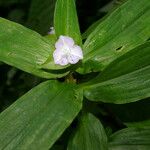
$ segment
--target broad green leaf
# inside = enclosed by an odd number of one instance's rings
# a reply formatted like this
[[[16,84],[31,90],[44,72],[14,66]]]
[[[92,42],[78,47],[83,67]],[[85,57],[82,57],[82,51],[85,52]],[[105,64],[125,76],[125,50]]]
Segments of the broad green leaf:
[[[4,62],[8,64],[18,68],[29,73],[45,78],[51,78],[64,76],[64,74],[53,74],[49,71],[43,71],[41,67],[44,62],[51,56],[51,68],[53,69],[55,65],[53,59],[52,55],[54,48],[53,49],[54,45],[49,41],[48,43],[48,40],[37,33],[24,27],[23,26],[13,22],[7,20],[2,18],[0,18],[0,61]]]
[[[110,13],[105,16],[101,18],[95,22],[90,26],[89,27],[82,35],[82,39],[84,39],[88,38],[88,37],[95,29],[105,18],[109,15],[112,11],[113,10],[120,5],[126,1],[127,0],[115,0],[111,1],[106,5],[102,8],[99,10],[103,12]]]
[[[50,29],[51,26],[53,26],[53,21],[54,9],[56,0],[32,0],[30,9],[28,17],[27,25],[32,29],[43,35],[46,35]]]
[[[9,150],[22,150],[20,149],[29,150],[48,150],[64,131],[71,123],[78,113],[80,111],[82,102],[82,97],[81,92],[77,91],[76,86],[73,84],[60,83],[55,81],[47,81],[42,83],[36,87],[20,98],[6,110],[0,114],[0,149]]]
[[[118,103],[118,104],[131,102],[143,99],[149,97],[150,97],[150,46],[150,42],[148,42],[136,48],[120,57],[113,62],[100,74],[94,79],[85,85],[85,90],[84,95],[90,100],[96,101],[100,101],[114,103]]]
[[[0,5],[3,6],[7,6],[12,5],[17,3],[21,3],[23,1],[17,0],[6,0],[8,1],[4,0],[0,0]]]
[[[69,143],[67,150],[107,150],[107,137],[104,129],[101,123],[96,117],[91,114],[87,114],[83,115],[80,121],[79,126],[77,129],[73,138]]]
[[[81,39],[80,31],[78,21],[76,9],[75,4],[75,0],[57,0],[55,8],[54,23],[55,31],[57,36],[64,35],[70,36],[71,37],[75,40],[76,44],[81,45],[82,42]]]
[[[114,60],[132,49],[148,40],[150,36],[150,25],[149,27],[150,21],[150,4],[149,0],[129,0],[126,2],[112,13],[107,19],[99,24],[94,31],[90,34],[85,43],[83,47],[84,51],[84,56],[82,69],[77,70],[82,73],[86,73],[94,71],[102,71],[109,64]]]
[[[111,135],[110,140],[109,146],[109,150],[149,150],[150,148],[150,127],[145,127],[141,128],[129,128],[123,129]]]

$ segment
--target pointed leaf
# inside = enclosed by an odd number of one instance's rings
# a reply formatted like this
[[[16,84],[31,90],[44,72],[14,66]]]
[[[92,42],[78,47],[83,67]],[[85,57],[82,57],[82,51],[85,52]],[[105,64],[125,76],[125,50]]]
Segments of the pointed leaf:
[[[76,86],[72,84],[65,84],[67,83],[62,84],[55,81],[49,81],[42,83],[36,87],[20,98],[6,110],[0,114],[0,149],[19,150],[23,149],[26,150],[48,150],[64,131],[71,123],[81,109],[81,102],[82,96],[79,91],[76,94]]]
[[[82,43],[81,38],[79,26],[78,21],[76,9],[75,4],[75,0],[57,0],[55,8],[54,23],[55,31],[57,36],[64,35],[70,36],[71,37],[75,40],[76,44],[80,45]]]
[[[126,103],[135,101],[150,97],[150,46],[150,42],[148,42],[136,48],[120,57],[113,62],[99,75],[85,86],[85,91],[84,93],[86,97],[90,100],[107,102],[114,103]]]
[[[107,150],[107,137],[103,127],[101,123],[96,117],[91,114],[87,114],[81,117],[80,124],[77,131],[76,132],[73,138],[70,142],[67,150]]]
[[[93,71],[102,71],[109,64],[114,60],[132,49],[148,40],[149,40],[150,34],[150,25],[149,27],[150,21],[150,5],[149,0],[129,0],[117,9],[104,21],[99,24],[94,31],[90,34],[85,43],[83,47],[84,51],[83,67],[79,70],[81,73],[85,73]]]

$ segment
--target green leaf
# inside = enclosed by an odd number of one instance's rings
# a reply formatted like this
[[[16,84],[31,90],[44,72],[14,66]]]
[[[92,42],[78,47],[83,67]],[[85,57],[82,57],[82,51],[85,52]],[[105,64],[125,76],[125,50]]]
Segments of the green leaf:
[[[89,113],[90,114],[84,114],[81,119],[80,122],[79,126],[73,138],[70,142],[67,150],[107,150],[107,137],[103,127],[101,123],[96,117]]]
[[[54,47],[53,43],[52,43],[45,38],[40,35],[39,34],[16,23],[0,18],[0,61],[4,62],[8,64],[18,68],[29,73],[45,78],[50,78],[61,77],[65,75],[63,74],[53,74],[49,71],[46,71],[42,69],[42,65],[51,55],[51,67],[53,70],[54,62],[52,56],[53,50],[54,50],[53,46]]]
[[[148,40],[149,40],[150,34],[150,25],[149,27],[150,21],[150,5],[149,0],[129,0],[117,9],[104,21],[98,25],[94,31],[90,34],[85,43],[83,47],[84,51],[84,55],[83,64],[82,68],[78,71],[82,73],[86,73],[94,71],[101,71],[105,68],[114,60],[132,49]]]
[[[107,13],[107,12],[111,12],[113,10],[126,1],[128,0],[113,0],[109,2],[101,8],[100,9],[99,11]]]
[[[92,33],[102,20],[103,19],[100,19],[98,20],[91,25],[82,35],[82,39],[84,39],[88,38],[88,36]]]
[[[144,128],[129,128],[123,129],[115,133],[110,137],[109,150],[149,150],[150,148],[150,127],[144,127],[146,128],[142,127]]]
[[[71,37],[75,40],[76,44],[81,45],[82,42],[80,32],[78,21],[76,9],[75,4],[75,0],[57,0],[55,8],[54,20],[54,24],[55,30],[57,36],[64,35],[70,36]]]
[[[113,62],[100,74],[94,79],[85,85],[85,90],[84,95],[90,100],[107,102],[120,104],[125,103],[131,102],[143,99],[149,97],[150,97],[150,52],[150,42],[148,42],[136,48],[120,57]]]
[[[71,123],[81,109],[82,101],[82,96],[80,92],[76,88],[75,84],[65,84],[67,83],[62,84],[55,81],[47,81],[34,88],[26,94],[20,98],[6,110],[0,114],[0,149],[19,150],[23,149],[26,150],[48,150],[64,131]]]
[[[30,9],[29,13],[29,17],[27,23],[28,27],[34,30],[43,35],[46,35],[50,29],[50,26],[53,26],[53,21],[54,9],[56,0],[32,0]]]

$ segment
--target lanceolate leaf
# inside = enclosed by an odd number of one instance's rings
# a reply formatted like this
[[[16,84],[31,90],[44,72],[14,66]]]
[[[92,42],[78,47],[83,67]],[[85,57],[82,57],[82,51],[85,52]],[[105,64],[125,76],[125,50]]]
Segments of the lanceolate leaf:
[[[71,37],[75,40],[76,44],[80,44],[79,45],[82,43],[81,40],[80,30],[79,28],[77,15],[76,10],[75,4],[75,0],[57,0],[55,8],[54,23],[55,31],[57,36],[64,35],[66,35]]]
[[[63,66],[59,65],[54,63],[53,54],[51,53],[47,59],[42,65],[41,63],[41,68],[45,69],[49,69],[54,71],[58,73],[60,72],[64,72],[64,69],[68,69],[69,65]],[[47,41],[51,46],[53,51],[52,52],[55,50],[55,44],[57,40],[57,38],[55,34],[50,34],[46,36],[44,36]]]
[[[140,46],[125,54],[113,62],[99,75],[93,80],[88,83],[85,87],[85,91],[84,93],[86,97],[90,100],[107,102],[116,103],[126,103],[136,101],[150,96],[150,46],[150,42],[149,42]]]
[[[79,70],[80,72],[85,73],[93,71],[101,71],[111,62],[125,53],[148,40],[150,35],[150,25],[149,27],[150,21],[150,5],[149,0],[129,0],[117,9],[104,21],[99,24],[94,31],[90,34],[85,43],[83,47],[84,51],[83,68]]]
[[[63,132],[71,123],[80,110],[81,109],[82,97],[79,91],[76,94],[76,86],[72,84],[61,84],[55,81],[48,81],[41,84],[30,91],[19,99],[7,109],[1,113],[0,118],[0,149],[19,150],[23,149],[26,150],[48,150],[53,144],[60,136]]]
[[[146,98],[146,99],[130,103],[125,104],[121,105],[123,104],[107,104],[107,108],[108,106],[114,114],[115,115],[123,122],[126,123],[131,122],[131,123],[144,121],[150,119],[150,98]],[[140,114],[139,112],[140,110]]]
[[[4,0],[0,0],[0,5],[3,6],[7,6],[12,5],[17,3],[21,3],[23,1],[15,0],[6,0],[8,1]]]
[[[110,136],[109,150],[149,150],[150,148],[150,127],[144,127],[142,128],[127,128],[119,131]]]
[[[41,77],[48,78],[60,77],[64,75],[60,74],[53,74],[49,72],[47,72],[41,69],[41,66],[49,57],[51,54],[52,70],[53,68],[53,64],[54,64],[52,56],[53,50],[53,45],[45,38],[44,38],[37,33],[24,27],[23,26],[13,22],[0,18],[0,61],[1,61],[27,72]]]
[[[107,150],[107,137],[104,129],[101,123],[96,117],[91,114],[86,114],[81,118],[80,123],[78,129],[75,134],[73,138],[70,142],[67,150]]]

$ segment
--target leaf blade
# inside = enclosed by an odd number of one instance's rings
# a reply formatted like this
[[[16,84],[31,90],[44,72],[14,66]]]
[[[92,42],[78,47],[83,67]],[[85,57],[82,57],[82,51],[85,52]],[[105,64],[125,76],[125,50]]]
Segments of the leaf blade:
[[[137,149],[148,150],[150,147],[150,140],[149,142],[150,136],[150,128],[148,127],[143,128],[145,127],[141,128],[129,128],[123,129],[111,135],[110,139],[109,148],[111,150],[121,150],[130,149],[128,150]]]
[[[73,0],[57,0],[55,8],[54,19],[54,25],[56,33],[56,34],[59,38],[60,35],[64,35],[72,37],[75,41],[76,44],[81,45],[82,42],[80,32],[78,21],[77,14],[75,6],[75,1]]]
[[[71,84],[62,84],[55,81],[46,81],[33,89],[26,94],[17,101],[7,109],[3,112],[0,115],[0,149],[30,149],[41,149],[46,150],[52,146],[53,144],[70,124],[81,109],[81,97],[75,93],[75,86]]]
[[[107,149],[107,137],[105,133],[104,129],[101,123],[96,117],[89,113],[90,114],[83,114],[85,115],[81,118],[79,127],[75,134],[73,138],[70,142],[68,146],[67,150],[93,150],[102,150]]]
[[[150,26],[149,28],[150,21],[149,17],[150,15],[150,11],[149,9],[150,5],[148,1],[148,0],[141,1],[139,0],[130,0],[126,2],[122,5],[122,6],[115,10],[106,20],[99,24],[96,28],[90,35],[84,44],[83,49],[84,49],[84,53],[83,66],[79,71],[83,73],[87,73],[93,71],[101,71],[105,69],[112,61],[124,54],[132,49],[148,40],[150,33]]]
[[[149,55],[150,43],[148,42],[136,48],[117,59],[113,62],[99,75],[94,79],[87,83],[87,89],[85,86],[85,90],[84,94],[89,100],[100,101],[111,103],[115,103],[119,104],[137,101],[150,96],[150,66],[150,53]],[[91,88],[90,86],[91,83]]]

